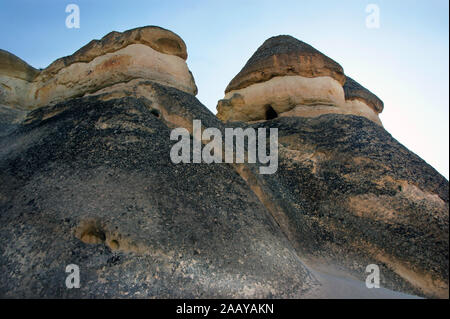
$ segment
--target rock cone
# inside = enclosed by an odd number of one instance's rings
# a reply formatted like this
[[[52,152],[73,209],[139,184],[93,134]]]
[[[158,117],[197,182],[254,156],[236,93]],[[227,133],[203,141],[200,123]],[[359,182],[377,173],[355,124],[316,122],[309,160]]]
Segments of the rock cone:
[[[237,121],[251,122],[270,119],[281,116],[317,117],[323,114],[351,114],[363,116],[381,125],[378,115],[383,109],[383,103],[379,98],[350,78],[346,77],[342,67],[337,63],[311,46],[290,36],[283,35],[270,38],[261,45],[239,73],[232,79],[225,91],[225,97],[217,104],[218,116],[221,120],[228,122]]]

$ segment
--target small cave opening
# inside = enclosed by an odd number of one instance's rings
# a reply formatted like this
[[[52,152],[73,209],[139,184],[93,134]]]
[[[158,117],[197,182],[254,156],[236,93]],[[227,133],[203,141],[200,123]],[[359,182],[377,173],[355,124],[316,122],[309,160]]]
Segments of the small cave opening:
[[[269,104],[264,107],[266,108],[265,115],[265,120],[270,120],[274,119],[278,117],[278,113],[273,109],[271,105],[270,106]]]
[[[152,115],[158,118],[160,117],[160,111],[156,109],[151,109],[150,112]]]

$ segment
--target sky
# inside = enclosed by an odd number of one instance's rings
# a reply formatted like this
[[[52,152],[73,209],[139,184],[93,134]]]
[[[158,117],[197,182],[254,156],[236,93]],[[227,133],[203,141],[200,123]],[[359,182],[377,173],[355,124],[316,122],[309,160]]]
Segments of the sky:
[[[71,54],[93,39],[99,39],[111,31],[123,31],[140,26],[157,25],[175,32],[186,42],[189,56],[187,62],[194,76],[199,91],[197,98],[215,114],[218,99],[223,98],[226,86],[261,44],[269,37],[282,34],[289,34],[311,45],[337,62],[344,68],[344,72],[381,98],[386,106],[380,116],[385,128],[400,142],[421,157],[448,179],[449,172],[449,0],[371,0],[367,1],[359,0],[302,0],[290,1],[242,0],[238,1],[194,0],[175,1],[167,0],[129,0],[125,1],[99,0],[16,0],[12,1],[0,0],[0,48],[15,54],[36,68],[44,68],[57,58]],[[65,22],[68,15],[65,11],[67,4],[77,4],[80,9],[80,28],[67,28]],[[368,4],[375,4],[379,9],[379,28],[368,28],[365,19],[374,12],[365,12]]]

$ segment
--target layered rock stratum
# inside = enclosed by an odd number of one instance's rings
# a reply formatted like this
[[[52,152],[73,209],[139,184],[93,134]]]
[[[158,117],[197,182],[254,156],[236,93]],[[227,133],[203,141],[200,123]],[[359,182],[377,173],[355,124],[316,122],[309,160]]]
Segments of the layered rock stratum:
[[[191,94],[197,94],[197,87],[185,61],[187,57],[186,45],[180,37],[170,31],[157,27],[154,26],[129,30],[122,33],[116,32],[111,32],[100,40],[93,40],[72,55],[57,60],[40,72],[36,70],[17,57],[5,51],[0,51],[0,56],[2,60],[0,64],[0,105],[29,110],[50,104],[54,104],[68,99],[94,93],[110,86],[139,79],[150,79],[155,82],[170,86]]]
[[[186,63],[187,53],[185,43],[172,32],[156,27],[145,27],[122,32],[112,32],[100,40],[94,40],[71,56],[57,60],[44,70],[36,70],[7,51],[0,51],[0,297],[85,297],[156,298],[178,297],[315,298],[406,298],[417,296],[436,298],[448,297],[448,228],[449,196],[448,181],[421,159],[399,143],[382,127],[378,117],[383,108],[382,100],[344,74],[341,66],[307,44],[288,36],[277,36],[266,41],[226,89],[226,99],[219,101],[217,117],[195,98],[197,88]],[[181,126],[192,132],[193,119],[200,119],[204,127],[215,127],[222,131],[227,127],[278,129],[279,168],[274,175],[259,175],[257,164],[173,164],[170,158],[170,130]],[[382,289],[366,289],[366,267],[369,263],[380,266]],[[70,263],[80,266],[81,284],[80,289],[66,289],[66,269]]]
[[[238,74],[231,81],[225,91],[225,97],[217,104],[218,116],[222,121],[241,121],[248,122],[271,119],[278,116],[316,117],[325,114],[335,113],[340,114],[351,114],[363,116],[381,125],[378,115],[383,109],[383,102],[375,95],[344,74],[343,68],[339,64],[309,45],[290,36],[283,35],[270,38],[261,45]]]

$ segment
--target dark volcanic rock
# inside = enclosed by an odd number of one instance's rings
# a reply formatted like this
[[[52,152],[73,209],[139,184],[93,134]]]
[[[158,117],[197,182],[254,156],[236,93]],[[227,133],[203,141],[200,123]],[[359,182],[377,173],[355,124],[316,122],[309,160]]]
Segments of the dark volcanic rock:
[[[257,174],[255,165],[203,164],[173,164],[169,158],[170,148],[174,141],[169,140],[170,128],[184,125],[188,128],[194,118],[201,119],[204,126],[224,129],[223,124],[192,96],[176,89],[143,80],[139,85],[149,94],[149,98],[122,97],[113,99],[107,94],[73,100],[32,111],[23,123],[13,128],[11,133],[0,139],[0,296],[5,297],[61,297],[66,298],[131,297],[135,298],[182,297],[272,297],[305,298],[320,297],[388,298],[409,297],[385,289],[367,290],[363,283],[349,277],[341,279],[312,270],[303,263],[297,240],[283,228],[271,202],[276,203],[286,194],[283,165],[272,180],[266,180]],[[65,267],[73,263],[80,267],[81,289],[67,289]],[[292,198],[287,198],[286,207],[292,207]],[[304,248],[320,247],[313,243]]]
[[[297,249],[301,258],[310,266],[317,269],[337,271],[348,276],[355,276],[361,280],[365,278],[364,269],[369,264],[379,264],[383,278],[383,287],[431,297],[448,297],[449,245],[449,182],[421,159],[399,143],[383,128],[364,118],[351,115],[335,115],[331,114],[313,118],[280,118],[250,126],[256,128],[262,127],[279,128],[279,168],[275,175],[263,175],[265,185],[270,189],[267,193],[283,213],[280,224]]]
[[[108,35],[99,41],[94,41],[68,58],[60,59],[38,75],[48,77],[33,95],[25,82],[34,78],[34,71],[11,55],[0,68],[0,214],[0,297],[123,298],[199,298],[203,297],[322,298],[411,297],[385,289],[429,297],[448,297],[449,182],[422,160],[400,144],[378,124],[383,102],[348,77],[338,64],[310,46],[289,36],[273,37],[263,44],[226,90],[245,88],[240,93],[227,98],[225,118],[234,119],[227,127],[278,128],[279,167],[274,175],[259,175],[259,164],[172,164],[170,130],[180,126],[192,133],[194,119],[200,119],[204,128],[218,128],[223,134],[225,125],[194,97],[196,86],[184,60],[187,54],[184,42],[168,30],[146,27]],[[381,269],[381,289],[366,289],[366,267],[376,263]],[[81,288],[66,289],[66,266],[71,264],[80,266]],[[257,123],[234,116],[236,112],[250,113],[263,111]],[[263,81],[273,81],[267,88],[259,84]]]
[[[14,109],[0,105],[0,138],[11,133],[23,120],[25,117],[27,113],[26,111],[17,109]]]
[[[341,67],[335,62],[305,43],[289,36],[279,36],[268,39],[255,53],[227,87],[225,97],[217,103],[218,117],[229,125],[246,128],[278,128],[279,144],[279,168],[276,174],[255,176],[242,170],[238,170],[260,200],[270,212],[296,249],[299,256],[310,268],[364,281],[367,275],[365,271],[367,265],[377,264],[381,269],[383,287],[429,297],[448,298],[449,236],[449,185],[447,180],[421,159],[397,142],[381,125],[378,115],[383,109],[383,101],[352,79],[345,76]]]
[[[312,292],[318,284],[299,260],[292,247],[274,222],[271,216],[231,166],[199,164],[174,165],[170,159],[170,131],[166,121],[154,108],[157,102],[141,98],[126,98],[103,101],[96,97],[72,100],[52,107],[38,109],[30,113],[25,123],[0,141],[0,268],[0,296],[6,297],[300,297]],[[153,84],[153,88],[162,103],[181,113],[181,106],[208,124],[221,123],[192,96],[175,89]],[[77,263],[81,272],[81,288],[69,290],[65,286],[65,266]]]

